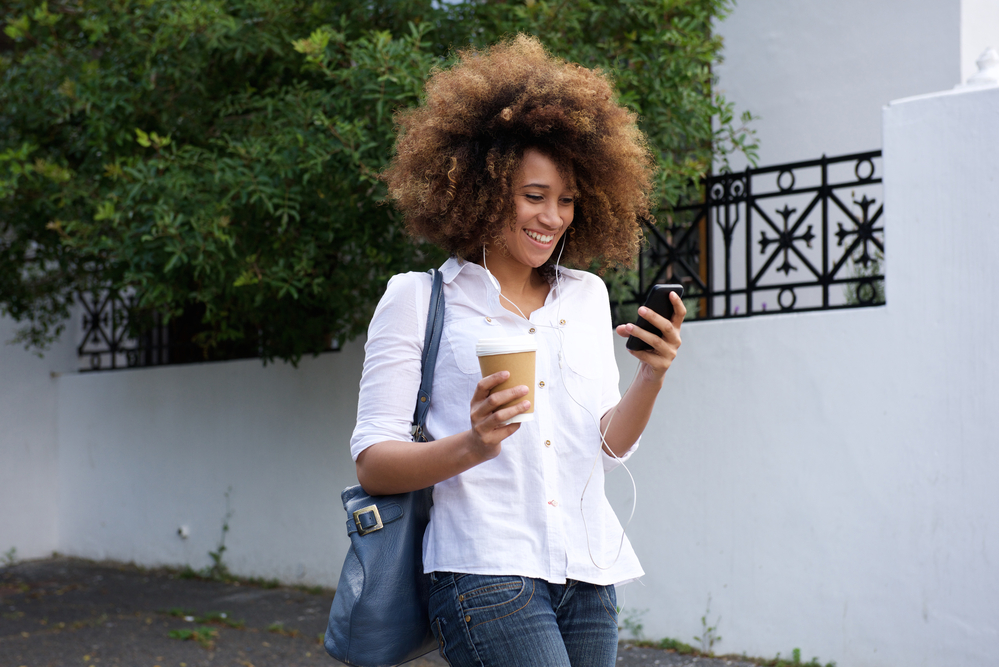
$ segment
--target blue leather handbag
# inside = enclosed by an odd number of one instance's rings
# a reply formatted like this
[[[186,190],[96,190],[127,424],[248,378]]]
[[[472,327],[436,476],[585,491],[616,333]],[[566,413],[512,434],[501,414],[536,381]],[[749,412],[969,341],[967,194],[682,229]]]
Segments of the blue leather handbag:
[[[414,659],[436,648],[428,614],[430,578],[423,573],[422,543],[432,504],[432,487],[408,493],[382,496],[370,496],[358,485],[342,491],[341,497],[348,516],[347,529],[351,542],[332,604],[324,640],[325,649],[333,657],[349,665],[360,667],[394,666]],[[427,441],[424,426],[430,402],[435,364],[443,326],[444,299],[441,272],[431,270],[433,281],[422,360],[422,378],[414,415],[414,440]]]

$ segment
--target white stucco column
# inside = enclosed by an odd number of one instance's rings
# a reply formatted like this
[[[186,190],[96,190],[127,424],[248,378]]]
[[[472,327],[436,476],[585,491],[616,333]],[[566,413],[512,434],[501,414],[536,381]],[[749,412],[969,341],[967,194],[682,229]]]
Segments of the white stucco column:
[[[894,408],[912,412],[912,420],[903,431],[906,455],[897,462],[912,486],[897,499],[907,504],[909,520],[897,528],[908,551],[895,570],[920,608],[918,620],[909,620],[906,638],[913,655],[900,664],[941,665],[994,665],[999,644],[999,572],[994,561],[999,550],[999,491],[995,481],[999,470],[999,416],[999,337],[999,260],[999,85],[982,85],[893,102],[884,110],[884,131],[888,308],[900,325],[894,347],[906,356],[894,372],[910,403]],[[900,608],[896,613],[916,617]]]

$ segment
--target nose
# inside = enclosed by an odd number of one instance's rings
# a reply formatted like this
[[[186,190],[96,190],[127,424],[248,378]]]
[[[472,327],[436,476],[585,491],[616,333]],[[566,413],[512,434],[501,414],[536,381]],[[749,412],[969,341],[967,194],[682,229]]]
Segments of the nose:
[[[538,216],[538,221],[545,225],[556,229],[562,226],[562,221],[559,215],[558,202],[554,200],[547,202],[540,214]]]

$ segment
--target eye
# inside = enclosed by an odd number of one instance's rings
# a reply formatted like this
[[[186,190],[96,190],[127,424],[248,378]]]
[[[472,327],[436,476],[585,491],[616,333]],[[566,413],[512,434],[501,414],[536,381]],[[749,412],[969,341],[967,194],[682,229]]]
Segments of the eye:
[[[545,198],[541,195],[528,193],[524,195],[527,200],[531,202],[538,203],[542,202]]]
[[[565,197],[560,200],[561,204],[566,206],[573,205],[574,203],[574,198],[572,197]]]

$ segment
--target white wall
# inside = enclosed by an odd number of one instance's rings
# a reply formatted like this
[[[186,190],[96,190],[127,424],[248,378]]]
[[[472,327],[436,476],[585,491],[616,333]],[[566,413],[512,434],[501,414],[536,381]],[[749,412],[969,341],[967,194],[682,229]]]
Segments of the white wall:
[[[298,369],[280,363],[265,367],[257,360],[80,374],[61,377],[59,412],[61,447],[58,476],[63,500],[59,508],[61,551],[79,556],[201,568],[211,563],[207,553],[218,546],[228,487],[233,513],[224,561],[238,574],[335,585],[347,544],[340,490],[357,482],[347,443],[356,414],[357,386],[364,352],[361,343],[352,343],[341,352],[303,359]],[[180,525],[188,525],[191,537],[183,540],[176,532]]]
[[[629,534],[648,573],[640,584],[629,584],[623,600],[651,638],[673,637],[692,642],[711,596],[710,620],[724,639],[716,650],[767,656],[800,647],[806,660],[814,655],[845,667],[986,666],[994,663],[999,644],[999,514],[999,410],[999,343],[995,305],[999,302],[999,205],[994,195],[999,184],[999,88],[903,100],[884,110],[888,305],[882,308],[691,323],[684,328],[685,343],[633,465],[641,500]],[[361,359],[360,342],[341,352],[303,361],[300,369],[251,361],[63,376],[59,380],[59,549],[80,556],[204,567],[219,537],[226,488],[233,487],[227,561],[236,573],[333,585],[346,543],[338,492],[355,479],[346,444],[353,421]],[[628,510],[630,489],[622,473],[613,474],[611,496],[620,513]],[[635,368],[621,350],[622,377],[628,382]],[[174,533],[181,523],[192,529],[186,542]]]
[[[761,166],[881,148],[881,108],[893,99],[947,89],[959,83],[961,72],[961,0],[840,0],[833,2],[770,0],[740,0],[731,15],[717,25],[716,30],[724,39],[724,63],[716,67],[719,89],[741,110],[748,110],[761,117],[752,125],[758,130]],[[994,4],[996,0],[964,0],[965,4]],[[745,167],[745,162],[734,159],[732,169]]]
[[[711,595],[711,622],[720,616],[721,650],[768,656],[800,647],[806,659],[814,655],[846,667],[993,666],[999,647],[999,483],[999,336],[999,263],[995,262],[999,241],[999,88],[897,102],[884,111],[887,258],[887,307],[874,309],[697,323],[685,327],[684,346],[647,433],[671,434],[658,440],[647,436],[633,468],[642,494],[631,537],[647,569],[644,586],[630,585],[626,597],[633,611],[644,610],[645,634],[690,639],[701,632],[700,618]],[[617,478],[614,505],[626,508],[629,491]]]
[[[0,316],[0,463],[0,554],[14,547],[18,558],[35,558],[48,555],[57,548],[57,506],[59,498],[57,483],[58,436],[56,420],[58,374],[76,368],[75,349],[66,336],[41,359],[17,345],[7,344],[15,335],[18,325],[9,318]]]

